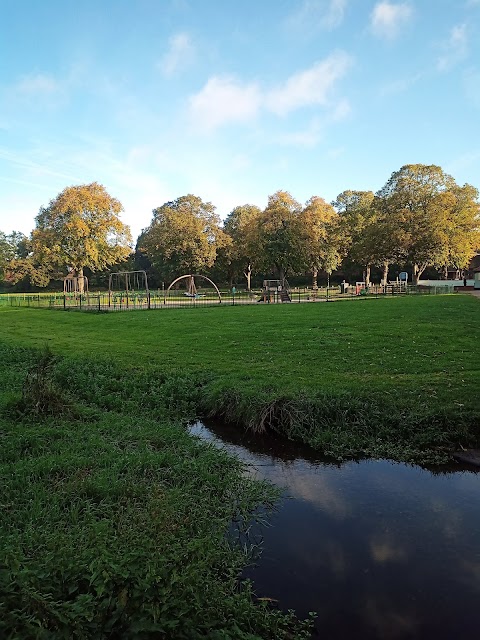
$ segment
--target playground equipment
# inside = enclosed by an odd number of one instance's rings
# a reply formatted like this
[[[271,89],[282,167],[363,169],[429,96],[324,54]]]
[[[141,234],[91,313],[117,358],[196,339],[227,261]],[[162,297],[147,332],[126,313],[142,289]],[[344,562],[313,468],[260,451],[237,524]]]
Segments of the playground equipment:
[[[186,290],[183,294],[190,298],[195,299],[203,297],[203,294],[198,293],[195,281],[196,278],[200,278],[205,280],[211,284],[215,290],[217,294],[219,299],[219,303],[222,303],[221,295],[219,290],[215,283],[209,278],[203,275],[199,274],[187,274],[177,278],[170,284],[165,293],[165,300],[168,295],[172,287],[182,281],[186,279]]]
[[[474,269],[474,289],[476,290],[480,290],[480,267]]]
[[[111,306],[112,303],[120,302],[120,304],[125,303],[127,308],[131,302],[134,306],[143,305],[148,305],[149,291],[147,273],[143,270],[138,271],[129,271],[110,273],[109,280],[108,305]]]
[[[357,281],[355,284],[355,294],[358,295],[365,295],[367,291],[366,283],[363,281]]]
[[[283,278],[283,280],[263,280],[262,298],[258,301],[269,302],[291,302],[290,289],[287,280]]]
[[[63,281],[64,285],[64,295],[70,294],[76,297],[79,295],[88,295],[88,278],[85,276],[75,276],[73,272],[71,272],[65,277]]]

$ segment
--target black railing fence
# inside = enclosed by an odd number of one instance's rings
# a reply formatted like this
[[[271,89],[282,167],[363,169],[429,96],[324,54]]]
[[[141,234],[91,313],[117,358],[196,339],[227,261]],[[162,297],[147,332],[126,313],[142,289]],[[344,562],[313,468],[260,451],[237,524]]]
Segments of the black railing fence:
[[[272,292],[236,290],[220,291],[220,298],[214,289],[204,289],[192,297],[180,291],[171,291],[167,296],[163,290],[144,292],[98,292],[79,294],[48,293],[42,294],[0,294],[0,302],[1,306],[48,308],[68,311],[72,310],[97,312],[128,311],[151,309],[193,308],[222,305],[227,306],[261,304],[294,304],[382,298],[387,296],[422,295],[430,295],[452,293],[454,289],[446,286],[430,287],[420,287],[390,284],[385,286],[376,285],[365,288],[352,286],[344,291],[342,287],[317,288],[293,288],[288,291],[288,300],[278,292]]]

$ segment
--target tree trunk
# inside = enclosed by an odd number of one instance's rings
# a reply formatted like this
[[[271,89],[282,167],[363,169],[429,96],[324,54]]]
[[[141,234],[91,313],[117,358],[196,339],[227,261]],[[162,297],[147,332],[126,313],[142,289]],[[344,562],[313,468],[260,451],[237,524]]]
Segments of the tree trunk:
[[[365,266],[365,285],[368,286],[370,285],[370,281],[371,269],[370,263]]]
[[[422,265],[414,264],[413,267],[413,284],[418,287],[418,283],[427,265]]]
[[[314,290],[318,289],[318,269],[315,265],[312,270],[312,287]]]
[[[246,271],[244,271],[244,275],[247,281],[247,291],[250,291],[251,289],[251,264],[248,264]]]
[[[383,274],[382,281],[383,285],[387,285],[388,281],[388,277],[389,263],[387,262],[385,262],[383,266]]]
[[[77,272],[77,276],[78,292],[83,295],[85,290],[84,283],[84,278],[83,267],[80,267]]]

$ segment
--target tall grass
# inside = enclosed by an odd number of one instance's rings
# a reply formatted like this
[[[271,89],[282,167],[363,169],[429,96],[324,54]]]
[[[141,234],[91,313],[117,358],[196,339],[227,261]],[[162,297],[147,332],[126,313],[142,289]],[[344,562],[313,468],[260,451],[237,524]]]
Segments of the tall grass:
[[[9,389],[0,398],[0,479],[2,487],[0,525],[0,636],[7,638],[239,638],[306,638],[308,625],[299,623],[292,615],[275,611],[255,602],[251,584],[238,581],[242,568],[249,559],[249,548],[240,548],[228,534],[231,521],[247,522],[260,504],[272,507],[278,493],[269,486],[246,478],[239,462],[213,447],[191,439],[178,416],[188,417],[191,400],[173,401],[173,389],[180,389],[184,380],[133,378],[130,373],[98,362],[52,358],[47,354],[0,346],[0,382]],[[67,393],[76,410],[71,416],[50,412],[50,402],[34,403],[37,411],[11,414],[15,398],[21,403],[24,386],[34,370],[45,380],[40,384],[48,397],[52,386]]]

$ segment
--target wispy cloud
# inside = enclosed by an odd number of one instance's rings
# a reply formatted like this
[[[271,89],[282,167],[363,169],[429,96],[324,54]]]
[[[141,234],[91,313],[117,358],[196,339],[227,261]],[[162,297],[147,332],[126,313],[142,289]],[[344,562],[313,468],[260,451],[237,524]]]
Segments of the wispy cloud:
[[[303,147],[307,148],[316,146],[320,142],[324,135],[324,128],[323,124],[319,118],[313,118],[309,124],[305,129],[288,132],[275,137],[275,143],[288,146]]]
[[[195,48],[190,36],[186,33],[181,32],[176,34],[170,38],[167,52],[163,56],[159,62],[158,67],[165,76],[171,76],[189,66],[193,61],[195,53]]]
[[[333,86],[346,72],[351,65],[353,59],[343,51],[338,51],[333,53],[325,59],[316,63],[310,68],[292,75],[284,84],[266,93],[265,98],[266,107],[271,111],[280,115],[285,115],[292,111],[302,107],[314,105],[323,105],[327,104]]]
[[[346,101],[333,101],[331,95],[338,80],[343,77],[353,62],[352,58],[343,51],[336,51],[322,61],[316,62],[312,67],[294,74],[283,83],[271,88],[263,88],[257,83],[244,83],[231,76],[215,76],[209,79],[201,91],[190,98],[189,105],[191,119],[197,128],[210,131],[226,124],[237,122],[250,123],[263,111],[271,112],[279,116],[285,116],[300,108],[315,106],[321,106],[340,111],[346,109]]]
[[[411,75],[407,77],[397,79],[392,81],[381,87],[379,92],[381,96],[386,96],[396,94],[401,94],[409,89],[421,79],[425,75],[422,71]]]
[[[22,76],[12,88],[13,92],[20,94],[31,96],[40,95],[50,95],[56,92],[60,89],[60,86],[53,76],[49,74],[38,73]]]
[[[288,132],[275,136],[274,142],[278,144],[299,147],[311,148],[316,146],[322,141],[329,126],[345,119],[351,114],[351,107],[347,100],[343,99],[333,106],[329,113],[322,118],[317,116],[311,119],[307,127],[303,129]]]
[[[437,69],[440,71],[448,71],[458,64],[461,61],[466,58],[468,51],[468,39],[467,26],[466,23],[454,26],[451,30],[448,38],[442,45],[442,52],[437,61]]]
[[[411,19],[413,15],[413,10],[410,4],[407,2],[396,3],[385,0],[376,4],[371,14],[370,21],[370,26],[373,33],[378,37],[386,39],[393,39],[397,37],[402,29]]]
[[[287,18],[286,23],[287,28],[297,31],[308,32],[312,32],[320,29],[331,30],[337,27],[343,22],[344,16],[347,6],[347,0],[304,0],[299,8]]]
[[[215,76],[210,78],[201,91],[190,98],[189,102],[190,116],[195,125],[202,129],[210,131],[228,123],[241,122],[248,122],[256,117],[260,109],[262,97],[259,87],[255,84],[243,84],[232,76]]]

